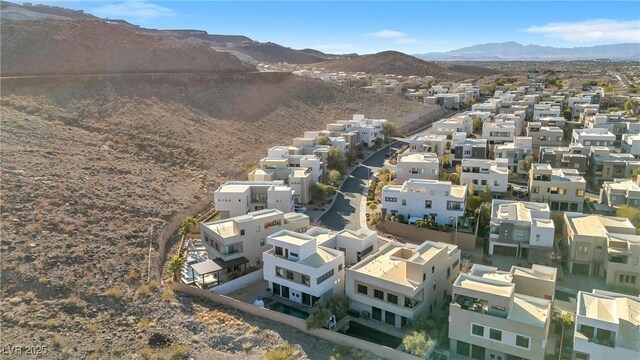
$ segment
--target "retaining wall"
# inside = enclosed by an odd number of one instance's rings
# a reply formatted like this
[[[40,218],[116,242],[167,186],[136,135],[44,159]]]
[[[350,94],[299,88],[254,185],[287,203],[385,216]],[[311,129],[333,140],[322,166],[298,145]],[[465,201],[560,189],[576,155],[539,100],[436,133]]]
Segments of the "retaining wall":
[[[245,287],[246,286],[255,282],[263,279],[263,268],[258,270],[237,278],[228,282],[226,282],[212,288],[211,291],[217,294],[226,295],[230,294]]]
[[[171,287],[174,291],[182,292],[190,295],[209,299],[217,303],[229,306],[241,311],[290,326],[298,330],[336,344],[367,351],[380,357],[388,359],[413,360],[421,359],[416,356],[342,334],[324,329],[307,329],[305,320],[267,309],[254,306],[234,299],[227,296],[217,294],[201,289],[177,282],[172,282]]]
[[[385,232],[401,238],[413,243],[420,244],[427,240],[440,242],[444,242],[450,244],[457,244],[461,250],[474,250],[476,246],[476,236],[472,234],[458,232],[456,237],[456,232],[446,232],[423,228],[419,228],[413,225],[404,224],[399,222],[388,221],[384,221],[383,225]]]

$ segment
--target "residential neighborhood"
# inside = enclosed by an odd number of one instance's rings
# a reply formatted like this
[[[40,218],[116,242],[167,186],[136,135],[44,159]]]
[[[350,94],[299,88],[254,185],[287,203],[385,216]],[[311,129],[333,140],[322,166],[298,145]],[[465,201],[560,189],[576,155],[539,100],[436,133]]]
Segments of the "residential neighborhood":
[[[622,215],[640,205],[640,161],[634,146],[636,117],[604,111],[599,104],[607,95],[587,93],[570,96],[550,93],[536,83],[506,91],[496,90],[493,96],[482,102],[471,83],[428,86],[422,100],[459,110],[459,94],[448,98],[450,88],[465,89],[471,110],[456,112],[407,137],[394,136],[393,122],[355,114],[351,120],[333,120],[321,131],[307,131],[288,146],[273,146],[245,181],[229,181],[213,192],[219,220],[201,224],[202,241],[208,258],[220,269],[212,274],[200,274],[197,263],[184,264],[191,276],[183,279],[215,293],[232,296],[231,284],[249,276],[262,286],[250,303],[307,320],[307,326],[321,327],[411,354],[407,340],[426,319],[449,331],[420,330],[435,343],[428,348],[428,356],[444,356],[451,359],[598,359],[618,351],[621,355],[633,348],[618,329],[609,329],[607,322],[618,324],[618,319],[638,323],[637,314],[617,315],[611,306],[637,307],[640,288],[640,238],[637,221]],[[348,207],[360,208],[354,223],[322,223],[326,213]],[[367,189],[354,196],[346,183],[361,183]],[[446,327],[440,313],[449,312]],[[573,284],[571,278],[590,277]],[[604,303],[610,316],[601,315]],[[336,315],[336,306],[348,306]]]

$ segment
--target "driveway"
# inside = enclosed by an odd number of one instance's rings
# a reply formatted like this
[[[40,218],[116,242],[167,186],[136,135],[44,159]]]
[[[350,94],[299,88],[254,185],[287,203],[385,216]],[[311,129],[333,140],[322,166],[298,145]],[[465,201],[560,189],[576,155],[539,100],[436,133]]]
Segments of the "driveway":
[[[396,151],[407,143],[399,141],[386,146],[372,155],[356,167],[344,182],[333,203],[330,209],[322,216],[317,220],[325,227],[335,230],[349,229],[356,230],[360,228],[360,205],[363,200],[363,193],[366,195],[368,180],[371,175],[384,165],[385,156],[391,146],[392,151]]]

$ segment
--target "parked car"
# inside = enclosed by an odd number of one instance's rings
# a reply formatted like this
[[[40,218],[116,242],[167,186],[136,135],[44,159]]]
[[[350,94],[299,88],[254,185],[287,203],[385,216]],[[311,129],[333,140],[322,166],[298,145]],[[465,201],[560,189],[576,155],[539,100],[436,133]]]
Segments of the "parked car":
[[[295,212],[304,214],[307,213],[307,208],[301,205],[294,205],[294,210]]]

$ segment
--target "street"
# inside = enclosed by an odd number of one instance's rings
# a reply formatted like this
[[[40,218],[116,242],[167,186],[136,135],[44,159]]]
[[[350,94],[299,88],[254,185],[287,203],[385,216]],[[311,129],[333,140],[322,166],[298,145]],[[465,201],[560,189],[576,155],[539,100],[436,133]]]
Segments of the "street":
[[[357,166],[344,182],[329,210],[324,215],[319,218],[318,222],[324,226],[333,230],[352,229],[356,230],[360,228],[360,204],[362,200],[363,193],[367,192],[366,188],[369,176],[383,166],[389,147],[395,151],[407,143],[398,141],[383,148]]]

